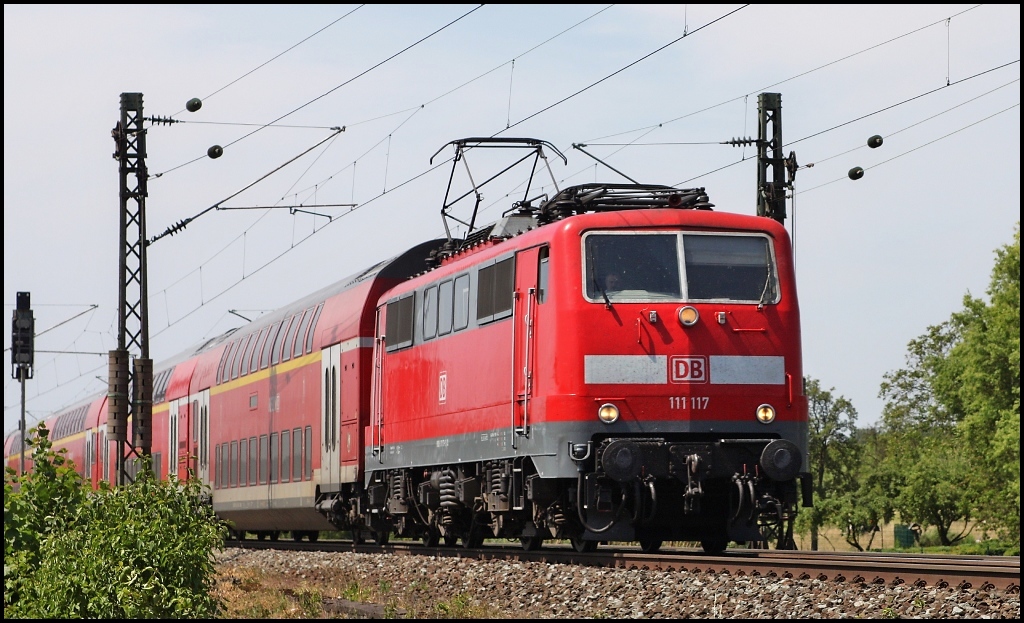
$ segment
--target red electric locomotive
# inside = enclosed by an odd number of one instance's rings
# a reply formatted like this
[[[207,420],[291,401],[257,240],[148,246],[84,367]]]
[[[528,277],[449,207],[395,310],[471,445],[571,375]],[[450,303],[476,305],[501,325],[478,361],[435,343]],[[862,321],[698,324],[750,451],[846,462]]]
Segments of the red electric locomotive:
[[[601,542],[638,541],[644,551],[655,551],[663,541],[699,541],[707,552],[720,552],[731,541],[792,547],[792,523],[799,503],[810,505],[810,482],[806,473],[807,405],[803,392],[799,316],[790,244],[785,228],[770,218],[714,212],[703,189],[681,190],[666,186],[587,184],[519,203],[501,220],[458,239],[430,241],[156,367],[153,463],[160,474],[185,476],[190,470],[211,486],[213,507],[241,533],[315,539],[319,531],[345,529],[386,544],[391,534],[476,548],[486,538],[517,538],[530,550],[549,538],[568,539],[578,551],[591,551]],[[102,441],[104,398],[95,399],[68,437]],[[103,477],[105,443],[84,441],[82,462],[94,480]],[[12,466],[16,457],[10,437],[4,449]],[[524,141],[541,158],[542,141]],[[460,149],[481,141],[466,138]]]

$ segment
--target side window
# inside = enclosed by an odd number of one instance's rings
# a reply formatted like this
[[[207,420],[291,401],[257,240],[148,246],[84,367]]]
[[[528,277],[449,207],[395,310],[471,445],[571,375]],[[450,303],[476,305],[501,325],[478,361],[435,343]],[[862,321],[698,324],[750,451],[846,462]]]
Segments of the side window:
[[[511,316],[514,282],[514,268],[513,259],[511,257],[480,269],[479,274],[479,290],[477,294],[477,316],[478,322],[483,323]]]
[[[445,281],[439,285],[438,306],[438,335],[445,335],[451,332],[453,324],[453,281]]]
[[[253,348],[249,365],[250,372],[255,372],[259,370],[259,358],[265,342],[269,327],[266,327],[261,330]]]
[[[297,481],[301,480],[302,456],[302,430],[298,428],[293,430],[292,439],[292,476],[293,480]]]
[[[248,483],[251,485],[257,485],[258,452],[257,439],[255,436],[250,438],[249,443],[249,450]]]
[[[230,478],[230,487],[236,487],[238,480],[238,451],[239,453],[238,441],[231,441],[230,450],[229,464]]]
[[[278,465],[280,452],[279,437],[278,433],[271,433],[270,440],[270,450],[269,457],[270,461],[269,474],[269,480],[271,484],[276,484],[278,481]]]
[[[258,333],[251,333],[246,340],[246,345],[241,358],[239,376],[244,376],[249,373],[251,355],[258,337]]]
[[[240,339],[236,341],[236,347],[233,351],[231,366],[231,377],[232,381],[238,377],[241,359],[246,341],[245,339]]]
[[[468,274],[457,277],[454,286],[454,330],[458,331],[464,329],[468,326],[469,316],[470,290],[470,278]]]
[[[281,482],[286,483],[291,481],[291,436],[289,430],[284,430],[281,434],[281,446],[282,450],[281,463],[281,471],[282,469]]]
[[[308,331],[306,335],[306,339],[305,350],[307,354],[312,352],[314,337],[314,332],[321,312],[324,304],[321,304],[317,307]]]
[[[537,299],[538,303],[544,303],[546,299],[546,294],[548,289],[549,271],[549,248],[546,246],[541,248],[539,252],[538,269],[538,288]]]
[[[237,342],[233,342],[225,348],[225,355],[220,377],[221,383],[227,382],[230,378],[230,363],[233,358],[234,353],[237,346]]]
[[[261,435],[259,442],[259,484],[267,484],[270,464],[270,459],[269,440],[267,435]]]
[[[264,369],[268,367],[271,359],[270,354],[277,335],[280,330],[280,323],[276,323],[271,327],[260,357],[260,369]]]
[[[310,308],[303,313],[302,320],[298,331],[295,337],[293,348],[293,356],[298,357],[303,354],[304,344],[306,340],[306,334],[313,316],[314,308]]]
[[[284,340],[289,327],[293,322],[294,318],[290,318],[283,321],[280,331],[278,332],[273,345],[273,349],[271,353],[271,364],[274,365],[278,364],[281,360],[282,343]]]
[[[306,426],[305,429],[305,457],[304,465],[305,463],[304,478],[306,480],[311,480],[312,476],[312,430],[310,426]]]
[[[282,355],[282,361],[287,361],[291,359],[293,353],[295,336],[302,318],[298,314],[293,317],[289,329],[284,340],[284,343]]]
[[[249,448],[248,440],[243,438],[240,442],[239,465],[239,486],[247,486],[248,480]]]
[[[385,332],[387,343],[387,352],[412,345],[413,336],[413,306],[415,298],[411,293],[395,301],[388,303],[386,309],[387,314]]]
[[[437,334],[437,321],[438,317],[437,294],[437,287],[430,287],[425,290],[423,294],[423,304],[422,308],[423,314],[423,322],[422,329],[424,339],[433,339]]]

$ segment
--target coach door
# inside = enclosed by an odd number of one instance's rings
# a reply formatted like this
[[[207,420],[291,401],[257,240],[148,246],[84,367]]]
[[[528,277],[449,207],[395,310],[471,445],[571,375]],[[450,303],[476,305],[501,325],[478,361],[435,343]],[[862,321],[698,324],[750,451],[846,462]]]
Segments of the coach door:
[[[322,351],[322,365],[320,403],[322,429],[321,468],[321,483],[329,485],[339,483],[341,478],[341,456],[339,440],[340,426],[341,377],[340,372],[341,345],[337,344]]]
[[[512,392],[511,419],[513,447],[518,447],[522,437],[529,437],[530,429],[530,420],[534,388],[535,333],[536,315],[538,300],[538,280],[541,251],[547,247],[534,247],[518,252],[516,257],[515,284],[513,303],[513,369],[511,382]]]
[[[207,389],[193,397],[193,417],[197,423],[193,426],[197,431],[197,437],[195,451],[195,456],[197,467],[196,473],[201,482],[212,486],[210,479],[210,462],[209,441],[210,437],[209,426],[209,390]]]

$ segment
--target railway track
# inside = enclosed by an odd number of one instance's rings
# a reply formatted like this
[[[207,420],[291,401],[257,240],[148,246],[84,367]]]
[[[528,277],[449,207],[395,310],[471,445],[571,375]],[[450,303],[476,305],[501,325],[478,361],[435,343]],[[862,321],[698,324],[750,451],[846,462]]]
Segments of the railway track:
[[[723,555],[709,556],[694,548],[667,548],[656,554],[644,554],[636,548],[603,546],[593,553],[580,555],[567,545],[550,544],[537,551],[525,551],[517,546],[487,543],[481,548],[443,547],[426,548],[415,542],[395,542],[386,546],[356,545],[349,541],[333,541],[305,542],[244,540],[228,542],[228,546],[252,549],[273,549],[291,551],[352,551],[361,553],[519,561],[629,569],[680,571],[718,575],[777,577],[861,584],[991,590],[1020,593],[1020,558],[1000,556],[963,556],[926,554],[834,552],[729,549]]]

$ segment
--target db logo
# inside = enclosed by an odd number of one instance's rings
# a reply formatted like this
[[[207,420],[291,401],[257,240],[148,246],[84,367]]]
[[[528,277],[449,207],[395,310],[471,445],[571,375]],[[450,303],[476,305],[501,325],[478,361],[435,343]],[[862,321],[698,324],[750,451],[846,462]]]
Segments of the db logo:
[[[446,403],[447,391],[447,376],[446,371],[441,371],[439,377],[439,394],[438,392],[439,403],[442,404]]]
[[[670,373],[670,378],[673,383],[703,383],[707,381],[707,358],[702,356],[674,356],[669,359]]]

